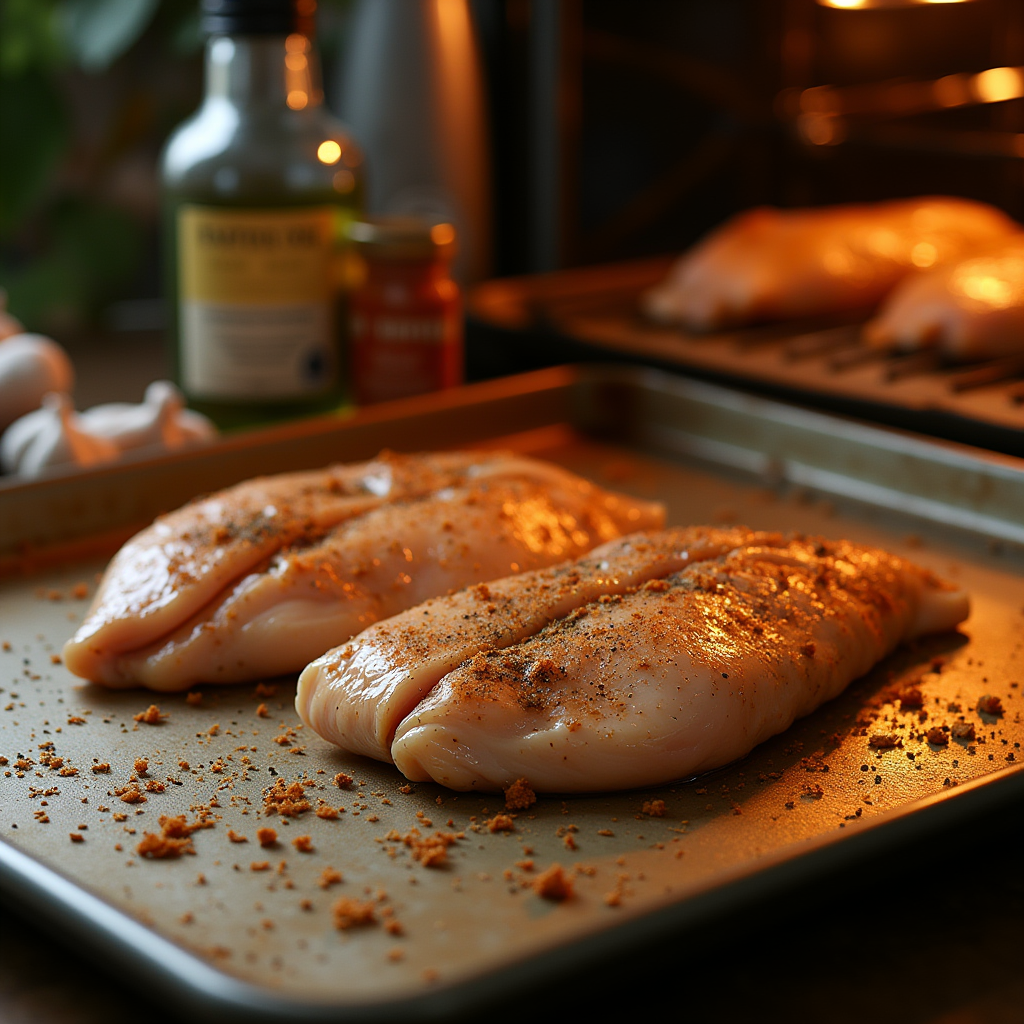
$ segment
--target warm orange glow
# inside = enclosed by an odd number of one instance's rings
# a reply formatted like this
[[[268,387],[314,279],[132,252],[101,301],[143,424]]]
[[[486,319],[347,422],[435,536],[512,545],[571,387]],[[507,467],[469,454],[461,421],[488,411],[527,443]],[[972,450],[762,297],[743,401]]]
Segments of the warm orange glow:
[[[334,174],[332,181],[334,190],[342,194],[346,194],[352,191],[355,185],[355,178],[352,172],[346,169],[341,169]]]
[[[297,72],[305,71],[308,66],[308,60],[305,54],[300,52],[287,52],[285,58],[285,65],[290,71]]]
[[[971,101],[971,95],[969,81],[969,76],[962,74],[955,74],[941,78],[934,82],[932,89],[935,100],[941,106],[949,108],[967,104]]]
[[[1024,96],[1024,74],[1020,68],[1002,67],[990,69],[973,76],[970,83],[972,92],[982,102],[1000,102]]]
[[[968,0],[816,0],[820,6],[842,9],[867,9],[890,8],[903,8],[933,4],[956,3],[968,2]]]
[[[921,241],[914,246],[911,251],[911,261],[916,268],[925,269],[935,264],[938,256],[938,252],[936,246],[930,243]]]
[[[317,156],[321,163],[331,165],[336,163],[340,160],[342,153],[342,149],[339,143],[333,140],[326,140],[319,145],[317,152]]]
[[[309,99],[307,92],[303,90],[294,89],[289,91],[287,95],[286,102],[290,109],[297,110],[302,110],[308,105]]]
[[[802,112],[810,114],[824,114],[838,112],[840,101],[835,89],[828,86],[819,86],[806,89],[800,94],[800,108]]]
[[[305,54],[309,46],[309,41],[304,35],[296,33],[288,36],[285,43],[287,53],[298,53]]]
[[[799,133],[806,142],[816,146],[833,145],[843,141],[844,131],[840,119],[823,114],[802,114],[797,121]]]
[[[455,237],[455,231],[453,226],[445,223],[434,225],[431,229],[431,238],[434,243],[438,245],[446,245],[451,243]]]

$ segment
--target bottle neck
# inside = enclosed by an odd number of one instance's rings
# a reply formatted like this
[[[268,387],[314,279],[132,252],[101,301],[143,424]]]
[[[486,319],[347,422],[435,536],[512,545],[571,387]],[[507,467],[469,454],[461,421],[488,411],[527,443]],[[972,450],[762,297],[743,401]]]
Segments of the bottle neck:
[[[296,33],[291,35],[215,36],[209,39],[206,48],[205,69],[206,99],[230,103],[234,107],[252,110],[307,110],[319,106],[323,100],[318,56],[308,36]]]

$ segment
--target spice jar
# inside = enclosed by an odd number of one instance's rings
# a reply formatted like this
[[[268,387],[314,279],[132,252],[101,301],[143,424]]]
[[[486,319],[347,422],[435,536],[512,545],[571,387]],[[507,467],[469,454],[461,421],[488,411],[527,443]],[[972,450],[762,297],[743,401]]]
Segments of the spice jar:
[[[454,228],[449,224],[434,224],[414,218],[383,218],[353,222],[347,232],[363,262],[364,280],[351,296],[351,377],[356,403],[367,404],[439,390],[461,384],[463,369],[463,337],[460,292],[449,271],[456,250]]]

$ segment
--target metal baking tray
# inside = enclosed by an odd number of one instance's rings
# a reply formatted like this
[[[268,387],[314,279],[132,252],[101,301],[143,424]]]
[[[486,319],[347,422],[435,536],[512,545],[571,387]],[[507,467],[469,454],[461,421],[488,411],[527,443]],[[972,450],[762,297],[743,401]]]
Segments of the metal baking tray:
[[[776,397],[1019,456],[1024,455],[1024,356],[1018,354],[961,365],[946,363],[933,351],[902,353],[872,349],[862,343],[860,331],[871,310],[702,333],[654,323],[640,313],[640,294],[664,280],[673,260],[661,257],[485,282],[469,295],[469,314],[481,341],[471,352],[519,351],[530,347],[546,362],[613,359],[667,368]]]
[[[788,885],[1023,796],[1020,613],[1024,603],[1024,462],[901,434],[646,370],[590,367],[549,370],[366,411],[348,420],[325,419],[232,438],[205,449],[0,488],[0,709],[0,884],[5,896],[77,937],[116,968],[199,1015],[224,1018],[355,1021],[436,1019],[479,1007],[600,956],[694,925]],[[969,587],[975,610],[962,631],[902,649],[836,699],[739,762],[700,778],[654,789],[540,801],[515,817],[515,831],[490,832],[485,821],[504,808],[501,797],[458,794],[420,783],[406,793],[395,769],[340,753],[297,727],[291,678],[254,686],[200,688],[201,702],[141,691],[109,692],[70,677],[57,656],[115,542],[163,509],[250,475],[371,456],[383,447],[410,450],[460,445],[506,446],[552,459],[612,487],[667,501],[670,522],[744,522],[756,527],[846,536],[905,554]],[[216,827],[194,833],[195,855],[169,861],[140,858],[134,847],[159,818],[211,804]],[[336,819],[264,817],[262,792],[277,779],[305,780],[309,799],[346,807]],[[463,831],[442,868],[423,867],[388,833]],[[553,862],[573,875],[574,896],[557,904],[536,896],[529,881]],[[342,896],[376,903],[378,924],[336,930],[330,907]],[[136,805],[118,801],[139,757],[163,789]],[[929,744],[922,732],[963,717],[977,726],[974,741]],[[876,728],[900,735],[899,747],[876,751],[867,740]],[[924,694],[922,708],[904,708],[895,694],[911,682]],[[996,717],[975,710],[981,694],[998,695],[1005,711]],[[276,847],[261,848],[255,830],[270,825],[280,834]],[[155,726],[134,720],[152,702],[166,716]],[[328,866],[345,880],[324,890],[319,883]],[[298,852],[290,839],[309,835],[313,852]],[[354,776],[352,789],[333,786],[339,770]]]

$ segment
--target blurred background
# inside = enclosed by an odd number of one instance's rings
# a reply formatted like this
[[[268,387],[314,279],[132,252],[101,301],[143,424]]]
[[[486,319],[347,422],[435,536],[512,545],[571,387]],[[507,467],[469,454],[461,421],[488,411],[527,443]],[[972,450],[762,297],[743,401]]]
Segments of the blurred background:
[[[712,4],[657,0],[469,0],[482,69],[491,203],[490,274],[515,275],[680,250],[734,211],[762,202],[788,206],[939,192],[980,198],[1024,218],[1024,8],[1017,0],[870,5],[856,0],[717,0]],[[5,0],[0,9],[0,282],[11,310],[29,328],[58,336],[160,330],[164,317],[160,291],[158,157],[169,131],[198,106],[202,85],[202,44],[196,0]],[[339,108],[355,5],[347,0],[320,0],[317,22],[329,105]]]

